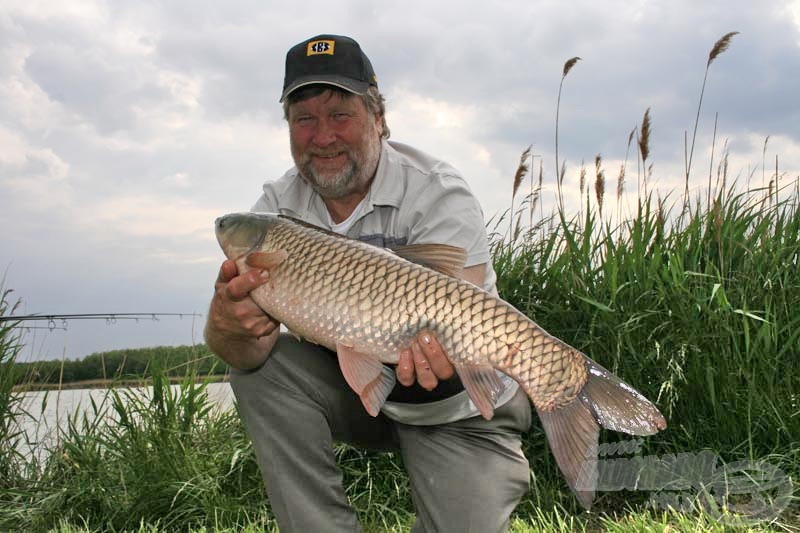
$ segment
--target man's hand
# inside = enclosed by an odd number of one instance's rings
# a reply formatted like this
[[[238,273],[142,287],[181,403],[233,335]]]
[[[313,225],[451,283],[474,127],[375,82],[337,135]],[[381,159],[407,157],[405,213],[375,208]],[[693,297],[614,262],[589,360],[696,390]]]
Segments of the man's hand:
[[[209,319],[213,324],[214,329],[233,335],[254,337],[258,338],[271,334],[280,324],[267,315],[249,296],[249,292],[269,281],[269,272],[254,269],[239,276],[235,262],[227,259],[222,265],[215,286],[215,294],[212,300],[209,315]]]
[[[439,343],[432,333],[428,331],[422,331],[412,343],[410,348],[401,352],[396,372],[397,378],[400,383],[406,386],[412,385],[415,380],[426,390],[432,390],[437,386],[439,381],[451,378],[455,374],[455,369],[445,355]]]
[[[409,349],[401,352],[399,362],[396,370],[397,380],[402,384],[409,387],[416,380],[425,390],[432,390],[437,386],[439,381],[451,378],[455,374],[455,369],[445,355],[437,339],[428,331],[422,331],[414,341]],[[486,272],[486,264],[478,264],[464,269],[461,274],[461,278],[477,286],[482,287]]]
[[[268,271],[253,270],[240,275],[234,261],[227,260],[222,264],[215,286],[215,292],[210,306],[205,336],[210,349],[233,366],[239,368],[252,368],[264,362],[272,346],[279,328],[279,323],[263,311],[249,296],[250,291],[269,281]]]

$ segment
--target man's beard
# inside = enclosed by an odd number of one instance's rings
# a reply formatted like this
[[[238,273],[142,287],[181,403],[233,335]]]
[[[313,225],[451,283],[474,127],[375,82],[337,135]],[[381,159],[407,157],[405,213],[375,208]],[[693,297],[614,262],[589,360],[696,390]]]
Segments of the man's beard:
[[[326,198],[337,199],[345,197],[358,191],[368,183],[375,173],[380,155],[380,141],[362,143],[358,150],[345,146],[318,150],[310,149],[302,154],[297,164],[301,177],[306,180],[317,193]],[[347,161],[344,167],[333,175],[321,176],[314,170],[312,163],[312,157],[338,154],[344,152],[347,156]]]

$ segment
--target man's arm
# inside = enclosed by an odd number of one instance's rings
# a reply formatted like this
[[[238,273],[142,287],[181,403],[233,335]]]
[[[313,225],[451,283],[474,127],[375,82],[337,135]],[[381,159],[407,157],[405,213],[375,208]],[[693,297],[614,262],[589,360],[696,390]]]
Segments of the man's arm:
[[[412,385],[415,380],[426,390],[432,390],[438,385],[438,381],[451,378],[455,374],[455,369],[445,355],[438,341],[432,333],[424,331],[412,342],[410,349],[402,351],[396,371],[397,378],[400,383],[406,386]],[[477,286],[482,287],[486,272],[486,263],[464,268],[461,278]]]
[[[258,367],[266,360],[277,339],[279,331],[279,323],[261,310],[249,296],[250,291],[268,281],[269,277],[267,271],[253,270],[240,276],[234,261],[227,260],[222,264],[215,286],[215,292],[211,302],[204,334],[206,342],[210,350],[234,368],[245,370]]]

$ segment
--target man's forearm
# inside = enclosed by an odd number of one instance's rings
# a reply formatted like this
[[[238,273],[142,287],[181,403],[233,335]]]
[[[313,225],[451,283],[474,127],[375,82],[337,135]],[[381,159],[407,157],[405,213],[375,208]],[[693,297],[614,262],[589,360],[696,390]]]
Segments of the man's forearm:
[[[240,370],[248,370],[258,367],[266,361],[279,335],[279,328],[275,329],[272,333],[259,339],[253,337],[225,334],[216,330],[207,323],[204,335],[208,348],[229,365]]]

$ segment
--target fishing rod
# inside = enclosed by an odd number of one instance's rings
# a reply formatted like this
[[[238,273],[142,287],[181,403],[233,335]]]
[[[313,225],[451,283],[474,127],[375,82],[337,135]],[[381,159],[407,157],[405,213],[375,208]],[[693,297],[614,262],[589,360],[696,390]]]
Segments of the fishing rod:
[[[10,316],[0,316],[0,322],[48,321],[47,329],[52,330],[61,329],[66,330],[69,320],[105,320],[107,325],[115,324],[119,320],[133,320],[137,322],[147,319],[154,321],[159,321],[159,317],[171,317],[176,316],[182,319],[185,317],[201,317],[201,314],[193,313],[155,313],[91,313],[69,314],[37,314]],[[61,322],[60,328],[56,322],[57,320]],[[20,326],[31,330],[28,326]]]

